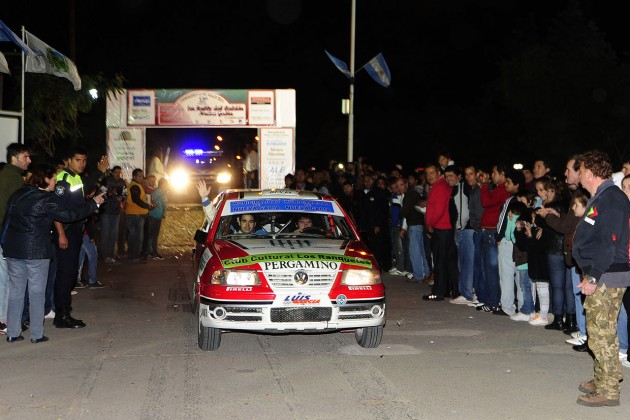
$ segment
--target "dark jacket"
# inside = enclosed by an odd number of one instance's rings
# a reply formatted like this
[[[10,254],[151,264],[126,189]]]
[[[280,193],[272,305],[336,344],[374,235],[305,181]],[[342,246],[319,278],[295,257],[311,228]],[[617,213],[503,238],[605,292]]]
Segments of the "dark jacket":
[[[584,274],[589,275],[598,280],[606,273],[626,273],[630,270],[629,261],[630,219],[630,202],[625,194],[608,178],[597,190],[595,195],[588,201],[585,215],[577,226],[573,242],[572,255]],[[607,279],[603,282],[609,287],[625,287],[630,286],[630,276],[613,276],[617,278],[611,282]]]
[[[563,249],[565,264],[569,267],[573,267],[575,264],[571,254],[573,238],[577,225],[580,219],[575,215],[571,208],[567,213],[560,213],[559,217],[552,215],[548,215],[545,219],[548,226],[555,231],[564,235],[563,244]]]
[[[424,225],[424,215],[420,212],[416,210],[415,206],[419,205],[422,199],[421,195],[414,189],[409,188],[404,196],[402,204],[401,217],[405,219],[408,226]]]
[[[31,186],[24,186],[14,193],[8,203],[3,230],[2,246],[4,257],[22,259],[47,259],[52,258],[54,251],[51,232],[53,220],[68,223],[86,218],[97,209],[96,201],[91,200],[78,208],[71,209],[63,207],[55,202],[55,197],[53,193]]]
[[[544,238],[536,239],[537,230],[539,229],[538,224],[541,218],[533,213],[533,209],[528,209],[528,212],[521,216],[518,220],[530,222],[535,219],[537,225],[532,227],[532,237],[528,238],[525,233],[525,229],[517,230],[513,233],[516,240],[515,245],[521,251],[525,251],[527,255],[528,272],[529,276],[533,282],[549,282],[549,273],[546,249]]]
[[[8,163],[4,167],[0,173],[0,224],[3,222],[6,212],[8,202],[13,193],[24,185],[24,179],[22,176],[23,170],[15,165]]]

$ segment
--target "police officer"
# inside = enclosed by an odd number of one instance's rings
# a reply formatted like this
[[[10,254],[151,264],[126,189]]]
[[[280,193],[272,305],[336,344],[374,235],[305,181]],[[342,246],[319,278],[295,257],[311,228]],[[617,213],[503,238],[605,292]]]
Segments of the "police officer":
[[[82,321],[71,317],[71,292],[76,280],[76,275],[78,271],[79,257],[82,241],[82,236],[84,228],[84,220],[72,223],[55,222],[54,234],[58,265],[55,283],[55,314],[54,325],[58,328],[83,328],[86,324]],[[66,208],[76,208],[84,205],[85,201],[84,190],[90,191],[102,177],[109,164],[108,156],[101,156],[97,168],[89,177],[83,179],[80,175],[84,172],[87,162],[87,153],[82,147],[72,147],[64,159],[66,167],[57,174],[57,183],[55,189],[55,201]]]

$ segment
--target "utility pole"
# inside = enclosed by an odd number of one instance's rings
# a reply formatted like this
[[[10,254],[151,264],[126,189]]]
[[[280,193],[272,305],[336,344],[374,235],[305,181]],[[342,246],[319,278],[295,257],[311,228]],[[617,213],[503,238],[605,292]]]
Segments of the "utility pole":
[[[349,105],[348,134],[348,146],[347,144],[348,152],[347,161],[352,162],[354,153],[353,149],[354,145],[354,91],[355,69],[355,44],[356,22],[356,0],[352,0],[351,13],[350,47],[350,72]]]

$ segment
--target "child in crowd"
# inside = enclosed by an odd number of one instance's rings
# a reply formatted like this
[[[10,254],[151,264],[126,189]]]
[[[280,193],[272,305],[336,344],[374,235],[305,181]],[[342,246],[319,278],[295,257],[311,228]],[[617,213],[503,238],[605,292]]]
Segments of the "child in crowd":
[[[528,276],[535,285],[533,292],[532,303],[537,295],[539,302],[540,311],[537,315],[533,310],[530,314],[531,319],[528,322],[532,325],[539,326],[548,324],[548,315],[550,299],[549,286],[549,277],[546,254],[544,244],[541,242],[542,232],[535,222],[537,217],[533,208],[529,207],[516,223],[516,227],[514,235],[517,248],[527,253],[527,268]],[[534,198],[528,199],[521,196],[521,200],[524,200],[535,205]]]
[[[517,279],[522,294],[517,294],[517,298],[522,297],[518,303],[518,312],[510,316],[510,319],[516,321],[529,321],[534,318],[535,311],[532,293],[532,284],[528,274],[527,255],[526,251],[519,248],[516,244],[516,239],[514,234],[519,217],[528,213],[526,205],[518,199],[511,201],[508,207],[508,218],[505,235],[508,240],[515,244],[513,248],[513,258],[517,271]]]

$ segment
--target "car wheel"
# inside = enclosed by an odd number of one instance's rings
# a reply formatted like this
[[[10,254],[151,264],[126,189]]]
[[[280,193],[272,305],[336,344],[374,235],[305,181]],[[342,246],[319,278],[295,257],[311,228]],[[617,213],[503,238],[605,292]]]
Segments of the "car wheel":
[[[383,326],[368,327],[360,328],[355,331],[355,337],[359,345],[364,348],[375,348],[379,346],[381,342],[383,334]]]
[[[220,345],[221,341],[221,330],[219,329],[208,327],[203,326],[198,307],[197,311],[198,323],[198,344],[199,348],[205,351],[214,351],[218,349]]]

